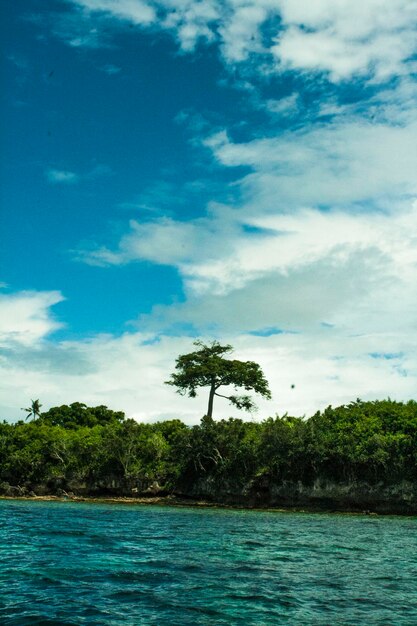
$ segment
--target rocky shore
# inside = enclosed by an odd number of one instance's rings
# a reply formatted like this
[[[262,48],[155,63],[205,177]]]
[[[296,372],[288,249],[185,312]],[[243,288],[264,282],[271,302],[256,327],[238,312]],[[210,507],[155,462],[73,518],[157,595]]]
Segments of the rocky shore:
[[[316,480],[312,485],[305,485],[300,482],[284,482],[276,484],[265,481],[257,484],[251,483],[243,487],[231,482],[225,482],[220,486],[207,479],[194,484],[183,490],[169,493],[155,482],[140,490],[127,481],[89,486],[82,484],[72,484],[66,489],[52,485],[11,486],[0,484],[0,499],[28,499],[46,501],[102,502],[124,504],[144,504],[182,506],[217,507],[252,509],[284,510],[411,515],[417,515],[417,486],[409,481],[389,485],[381,483],[371,484],[363,482],[343,483]]]

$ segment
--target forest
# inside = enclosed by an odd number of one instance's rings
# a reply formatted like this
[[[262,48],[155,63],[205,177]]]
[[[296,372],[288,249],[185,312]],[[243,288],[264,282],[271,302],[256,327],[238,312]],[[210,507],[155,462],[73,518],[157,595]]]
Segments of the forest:
[[[287,415],[271,417],[259,422],[234,418],[215,420],[205,416],[198,425],[188,426],[176,419],[154,423],[140,423],[104,406],[90,407],[78,402],[43,411],[26,409],[31,420],[0,424],[0,493],[6,496],[60,494],[134,496],[138,494],[177,494],[223,502],[263,505],[291,501],[287,491],[279,491],[280,486],[299,485],[294,502],[300,501],[300,484],[305,492],[319,481],[343,485],[367,484],[373,493],[407,481],[411,484],[417,479],[417,402],[413,400],[403,403],[390,400],[358,401],[334,408],[330,406],[308,418],[300,418]]]

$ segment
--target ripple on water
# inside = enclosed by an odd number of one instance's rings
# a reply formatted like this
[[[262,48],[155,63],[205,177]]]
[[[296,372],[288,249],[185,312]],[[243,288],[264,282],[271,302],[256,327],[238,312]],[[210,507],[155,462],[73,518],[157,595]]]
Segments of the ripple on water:
[[[0,624],[6,626],[83,626],[137,626],[228,626],[236,624],[259,626],[325,624],[410,626],[417,623],[416,555],[417,545],[416,520],[412,518],[369,518],[358,516],[296,514],[247,511],[179,509],[155,507],[0,501]]]

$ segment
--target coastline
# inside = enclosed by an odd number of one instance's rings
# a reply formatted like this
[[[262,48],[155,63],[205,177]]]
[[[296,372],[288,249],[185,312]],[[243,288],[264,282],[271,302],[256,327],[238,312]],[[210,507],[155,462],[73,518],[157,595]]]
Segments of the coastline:
[[[305,509],[299,509],[295,507],[281,508],[231,504],[200,499],[188,498],[173,496],[148,496],[138,497],[116,496],[56,496],[58,495],[12,496],[0,495],[0,500],[37,501],[94,503],[113,504],[140,505],[153,505],[204,508],[216,508],[244,510],[304,511]]]
[[[363,510],[350,508],[342,509],[331,507],[307,506],[279,506],[234,504],[200,499],[187,498],[176,496],[146,496],[142,497],[106,496],[59,496],[55,495],[15,496],[0,495],[0,500],[15,501],[27,501],[50,502],[100,504],[145,505],[199,508],[257,511],[284,513],[320,513],[344,515],[382,516],[415,517],[417,514],[408,512],[388,511],[379,512],[370,510]]]

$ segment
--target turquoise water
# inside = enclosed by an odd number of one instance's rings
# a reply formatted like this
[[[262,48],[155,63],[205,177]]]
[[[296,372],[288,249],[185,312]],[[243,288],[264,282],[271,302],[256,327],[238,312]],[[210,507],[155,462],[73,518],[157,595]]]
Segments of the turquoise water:
[[[0,624],[10,626],[37,625],[178,625],[308,625],[351,624],[417,625],[417,518],[404,518],[158,507],[54,502],[0,501]]]

